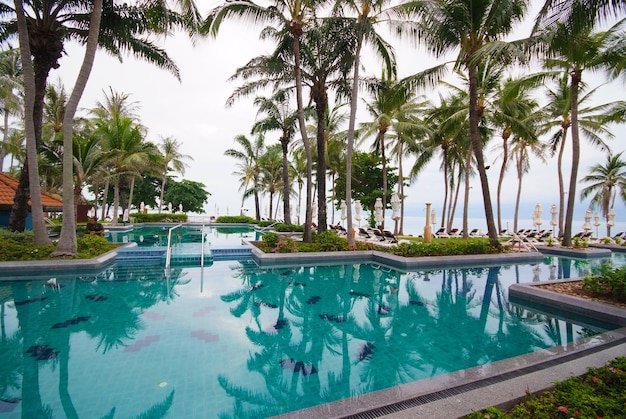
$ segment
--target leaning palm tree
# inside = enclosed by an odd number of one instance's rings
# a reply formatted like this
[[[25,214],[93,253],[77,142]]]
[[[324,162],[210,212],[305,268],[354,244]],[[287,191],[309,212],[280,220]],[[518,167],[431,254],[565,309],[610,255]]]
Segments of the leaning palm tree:
[[[243,135],[235,137],[234,142],[240,146],[243,150],[232,149],[228,149],[223,153],[227,156],[235,158],[242,170],[240,174],[244,191],[244,198],[252,193],[255,203],[255,213],[257,221],[261,219],[260,202],[259,196],[260,190],[260,161],[261,157],[265,152],[265,136],[258,134],[253,144],[248,138]],[[248,188],[249,183],[252,183],[252,187]]]
[[[611,225],[608,223],[610,210],[614,208],[616,198],[621,189],[626,185],[626,161],[622,160],[623,151],[617,154],[608,153],[607,160],[604,165],[599,163],[591,167],[588,175],[580,180],[588,185],[581,190],[580,196],[581,200],[585,199],[591,196],[591,206],[599,206],[605,219],[607,220],[607,236],[611,236]],[[623,194],[620,195],[624,198]]]
[[[617,77],[626,66],[626,57],[623,53],[622,47],[626,42],[626,34],[623,30],[626,19],[622,19],[606,31],[593,32],[594,24],[569,26],[560,22],[542,31],[540,35],[544,42],[547,56],[544,60],[544,66],[550,69],[558,69],[570,76],[570,83],[572,150],[572,159],[567,204],[563,234],[563,246],[571,246],[573,220],[580,153],[579,104],[579,95],[583,72],[604,71],[611,77]],[[574,13],[585,13],[584,8],[575,8]]]
[[[210,11],[208,16],[203,25],[203,31],[216,36],[223,21],[233,17],[241,18],[255,23],[262,22],[278,27],[284,35],[283,41],[292,42],[294,64],[293,68],[294,73],[298,119],[301,137],[306,151],[307,165],[306,218],[303,239],[306,243],[311,241],[312,214],[311,207],[313,187],[312,180],[312,152],[306,129],[303,99],[302,76],[300,48],[301,38],[308,28],[315,20],[316,9],[324,5],[327,0],[275,0],[272,5],[265,7],[248,0],[228,1]]]
[[[166,137],[161,139],[160,147],[159,148],[162,155],[161,178],[161,188],[159,200],[159,213],[161,213],[163,204],[163,197],[167,179],[167,174],[169,170],[174,170],[184,176],[186,165],[185,160],[193,159],[193,157],[181,153],[180,149],[182,144],[174,138],[170,137]]]
[[[496,56],[498,61],[505,62],[510,59],[516,51],[513,44],[501,40],[512,31],[514,24],[521,21],[528,5],[528,0],[481,0],[419,1],[408,2],[407,10],[418,15],[414,28],[417,41],[425,45],[429,51],[437,55],[458,49],[459,53],[454,63],[456,69],[465,71],[469,84],[469,130],[473,153],[475,157],[483,194],[483,201],[490,243],[499,248],[498,233],[495,224],[483,150],[483,142],[480,131],[480,124],[484,109],[479,100],[479,67],[487,62],[487,57]],[[446,68],[444,64],[428,70],[427,74],[440,74]]]
[[[57,68],[64,49],[64,43],[69,40],[75,40],[87,46],[85,58],[74,89],[75,99],[70,97],[68,121],[72,120],[75,110],[71,111],[76,100],[76,107],[88,78],[93,60],[90,55],[95,54],[95,47],[99,45],[106,49],[113,55],[121,58],[121,51],[132,51],[139,57],[169,70],[179,77],[178,70],[166,53],[146,39],[146,35],[157,33],[165,33],[176,24],[192,30],[200,19],[192,1],[180,2],[181,14],[167,9],[165,3],[141,2],[131,5],[99,2],[95,5],[90,2],[69,2],[53,0],[44,4],[29,1],[28,16],[24,10],[22,1],[19,14],[16,7],[15,14],[27,18],[26,32],[20,32],[19,37],[29,44],[29,52],[32,56],[34,71],[33,93],[35,100],[33,107],[36,147],[40,147],[44,97],[48,75],[53,68]],[[29,185],[28,176],[30,172],[26,165],[21,174],[10,224],[12,229],[22,231],[27,213],[28,195],[26,191]],[[17,32],[15,20],[8,18],[0,26],[0,41],[7,41],[16,36]],[[2,10],[3,16],[10,16],[13,11],[6,3]],[[65,179],[70,179],[71,167],[67,171]],[[66,156],[66,163],[71,164],[71,156]],[[71,132],[71,125],[66,127]]]

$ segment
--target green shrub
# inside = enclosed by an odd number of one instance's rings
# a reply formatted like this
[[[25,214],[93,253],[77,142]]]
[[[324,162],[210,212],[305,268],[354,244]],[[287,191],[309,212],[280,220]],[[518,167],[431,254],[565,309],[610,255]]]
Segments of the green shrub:
[[[262,242],[269,248],[271,249],[276,247],[277,246],[280,239],[280,235],[274,232],[270,232],[263,234],[261,237]]]
[[[135,223],[160,222],[168,222],[181,223],[188,221],[187,214],[183,213],[179,214],[160,213],[134,213],[129,216],[133,218]],[[120,218],[118,222],[123,222]]]
[[[420,242],[401,243],[396,247],[391,249],[392,253],[404,257],[436,256],[459,255],[492,254],[500,251],[489,244],[488,239],[480,238],[473,238],[468,240],[460,239],[439,239],[427,244]]]
[[[280,232],[303,232],[304,230],[304,226],[299,225],[289,224],[280,223],[273,226],[273,230]]]
[[[609,263],[601,265],[598,269],[596,273],[589,274],[582,280],[582,288],[590,292],[601,295],[607,295],[619,301],[626,302],[626,265],[616,269]]]
[[[256,220],[250,217],[246,216],[220,216],[216,219],[216,223],[227,223],[248,224],[252,224],[256,223]]]
[[[329,230],[319,233],[315,236],[313,241],[315,244],[318,251],[341,251],[349,249],[347,239],[338,236],[336,232],[332,230]]]
[[[498,409],[491,407],[479,412],[475,412],[466,417],[471,419],[498,418],[524,419],[529,418],[549,419],[556,418],[621,418],[626,417],[626,357],[619,357],[609,362],[607,366],[599,368],[589,368],[586,374],[555,383],[554,390],[539,396],[528,395],[526,400],[516,406],[506,413]]]

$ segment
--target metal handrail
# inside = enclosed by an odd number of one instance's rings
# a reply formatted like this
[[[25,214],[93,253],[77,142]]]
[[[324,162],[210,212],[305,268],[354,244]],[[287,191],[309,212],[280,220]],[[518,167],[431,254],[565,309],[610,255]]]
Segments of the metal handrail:
[[[281,222],[277,221],[269,225],[258,230],[256,231],[261,232],[262,232],[280,223]]]
[[[182,227],[182,223],[175,226],[170,228],[169,227],[168,235],[168,239],[166,255],[166,264],[165,268],[168,269],[170,266],[171,252],[172,254],[171,243],[172,231],[177,228]]]

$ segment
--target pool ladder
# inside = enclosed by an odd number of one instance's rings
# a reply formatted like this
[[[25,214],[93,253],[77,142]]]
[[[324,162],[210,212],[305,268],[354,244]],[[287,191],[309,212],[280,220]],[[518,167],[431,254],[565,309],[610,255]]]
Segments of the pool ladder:
[[[176,229],[180,227],[182,231],[182,224],[179,224],[170,228],[168,232],[168,238],[166,254],[166,259],[165,268],[169,269],[171,265],[172,243],[172,232]],[[202,236],[201,243],[201,256],[200,254],[201,267],[204,267],[205,245],[205,235],[204,231],[206,225],[202,224],[201,231]]]

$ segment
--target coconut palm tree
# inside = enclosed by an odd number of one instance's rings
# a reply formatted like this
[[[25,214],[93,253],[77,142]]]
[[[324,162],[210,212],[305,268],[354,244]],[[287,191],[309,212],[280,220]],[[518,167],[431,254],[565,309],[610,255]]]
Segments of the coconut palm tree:
[[[295,134],[298,115],[297,110],[293,110],[290,106],[290,96],[286,90],[280,90],[270,97],[272,98],[258,97],[253,101],[258,108],[258,115],[264,115],[265,117],[254,124],[251,133],[264,133],[276,130],[280,132],[280,136],[279,140],[282,152],[282,164],[283,206],[284,220],[286,224],[291,224],[289,165],[288,155],[289,153],[289,145]]]
[[[261,22],[269,24],[279,29],[283,36],[282,41],[292,42],[292,47],[294,62],[294,74],[299,127],[307,158],[307,169],[306,218],[303,239],[306,243],[312,240],[311,231],[312,215],[311,211],[312,193],[312,153],[309,140],[307,136],[303,100],[302,75],[300,49],[302,37],[310,25],[314,23],[317,8],[323,6],[326,0],[276,0],[272,5],[265,7],[250,1],[244,0],[240,1],[228,1],[210,11],[202,27],[203,32],[216,36],[223,21],[233,17],[245,19],[254,23]]]
[[[599,206],[602,212],[603,217],[607,220],[607,236],[611,237],[611,227],[608,222],[609,214],[610,210],[614,208],[616,198],[619,192],[623,191],[626,184],[626,162],[622,158],[623,151],[616,154],[608,153],[607,160],[604,165],[599,163],[591,167],[588,175],[581,179],[582,183],[590,184],[581,190],[580,198],[583,200],[591,196],[591,203],[592,207]],[[622,200],[625,195],[621,192]]]
[[[271,145],[260,158],[260,184],[263,191],[269,194],[269,218],[275,220],[276,218],[273,205],[274,195],[288,189],[283,183],[282,163],[281,152],[282,145],[278,144]]]
[[[469,84],[469,130],[473,153],[475,157],[483,194],[483,201],[490,243],[499,248],[498,234],[496,230],[483,150],[484,146],[480,131],[480,125],[484,110],[483,104],[479,101],[479,66],[486,64],[488,56],[496,56],[499,62],[507,62],[516,50],[512,44],[501,40],[512,31],[514,24],[521,21],[528,4],[527,0],[484,0],[420,1],[409,1],[406,7],[407,11],[417,14],[418,19],[414,24],[416,39],[432,53],[438,55],[459,50],[454,66],[459,70],[464,70]],[[430,74],[440,74],[446,69],[446,63],[426,71]]]
[[[23,90],[21,62],[19,56],[19,50],[9,47],[7,50],[0,52],[0,107],[3,113],[3,135],[2,144],[0,144],[0,172],[3,172],[3,163],[6,156],[6,149],[5,145],[8,141],[9,133],[9,120],[12,115],[19,116],[23,108],[22,103],[21,94]]]
[[[258,134],[253,144],[248,138],[242,135],[235,137],[234,142],[244,150],[228,149],[223,153],[236,159],[240,168],[240,179],[242,184],[240,189],[244,189],[244,198],[253,194],[255,203],[255,212],[257,221],[261,219],[260,201],[259,197],[260,191],[260,175],[261,171],[260,162],[261,157],[265,152],[265,136]],[[249,188],[250,182],[252,184]]]
[[[186,165],[185,160],[193,159],[193,157],[181,153],[180,149],[182,144],[174,138],[170,137],[166,137],[161,139],[159,149],[162,155],[161,187],[159,202],[159,213],[161,213],[163,202],[163,197],[167,180],[167,173],[172,169],[176,172],[184,176]],[[129,207],[132,202],[132,198],[129,202]]]
[[[131,5],[115,5],[111,2],[98,2],[97,6],[89,2],[65,2],[56,0],[44,5],[29,2],[27,25],[26,32],[20,32],[19,36],[29,43],[29,54],[32,53],[34,70],[34,88],[35,104],[33,105],[36,147],[40,147],[45,88],[50,70],[58,67],[64,48],[64,42],[70,39],[77,40],[87,46],[84,61],[72,93],[76,97],[70,97],[66,111],[69,123],[65,129],[71,134],[71,122],[75,113],[74,102],[77,106],[90,73],[97,45],[102,46],[115,56],[121,57],[121,51],[131,50],[139,57],[169,70],[179,77],[177,69],[166,53],[147,40],[147,35],[155,33],[164,33],[176,24],[193,30],[199,19],[192,1],[179,2],[183,14],[164,9],[166,3],[159,3],[155,6],[152,2],[142,2]],[[24,167],[16,193],[16,204],[12,210],[11,229],[23,231],[27,210],[28,168]],[[0,31],[0,40],[7,41],[17,34],[15,20],[6,20]],[[66,164],[70,165],[65,171],[64,179],[71,179],[71,156],[64,155]],[[72,245],[61,235],[62,248]],[[4,11],[8,15],[12,10],[7,6]],[[69,213],[63,218],[68,219],[73,215]],[[20,11],[26,16],[23,6]],[[104,23],[100,31],[100,21]],[[69,212],[72,205],[68,203]],[[94,28],[89,27],[93,22]]]
[[[364,46],[368,44],[372,46],[377,56],[383,60],[385,71],[389,74],[395,74],[395,54],[393,49],[376,30],[379,23],[385,21],[392,24],[398,22],[394,17],[396,12],[394,7],[386,9],[386,7],[390,2],[386,0],[375,0],[351,1],[336,1],[333,11],[333,16],[339,16],[352,22],[352,29],[356,42],[353,52],[353,66],[352,83],[350,97],[350,111],[348,123],[346,161],[346,194],[347,216],[347,231],[353,231],[352,202],[352,160],[354,148],[356,125],[356,118],[360,78],[359,73],[361,65],[361,56]],[[355,246],[354,236],[349,233],[348,238],[349,246]]]
[[[626,34],[623,30],[626,19],[622,19],[606,31],[593,32],[594,23],[582,26],[556,23],[540,32],[540,36],[544,39],[547,56],[544,60],[544,66],[550,69],[558,69],[570,75],[570,83],[572,150],[572,159],[567,204],[563,234],[563,246],[571,246],[573,220],[580,153],[579,105],[579,96],[583,72],[597,71],[604,71],[612,77],[619,75],[626,64],[626,58],[622,51],[622,47],[626,42]],[[585,13],[581,8],[575,7],[573,13]]]
[[[557,170],[559,189],[559,213],[558,220],[559,236],[563,235],[563,225],[565,209],[565,190],[562,167],[565,148],[571,129],[571,92],[568,74],[563,74],[557,82],[556,88],[546,88],[547,103],[542,110],[546,116],[542,129],[545,133],[555,129],[550,138],[551,155],[557,154]],[[609,128],[609,123],[623,121],[625,113],[626,102],[622,101],[609,102],[604,104],[587,106],[598,87],[587,92],[582,91],[578,103],[578,119],[583,137],[593,146],[605,151],[609,151],[609,146],[604,139],[614,139],[614,135]]]

